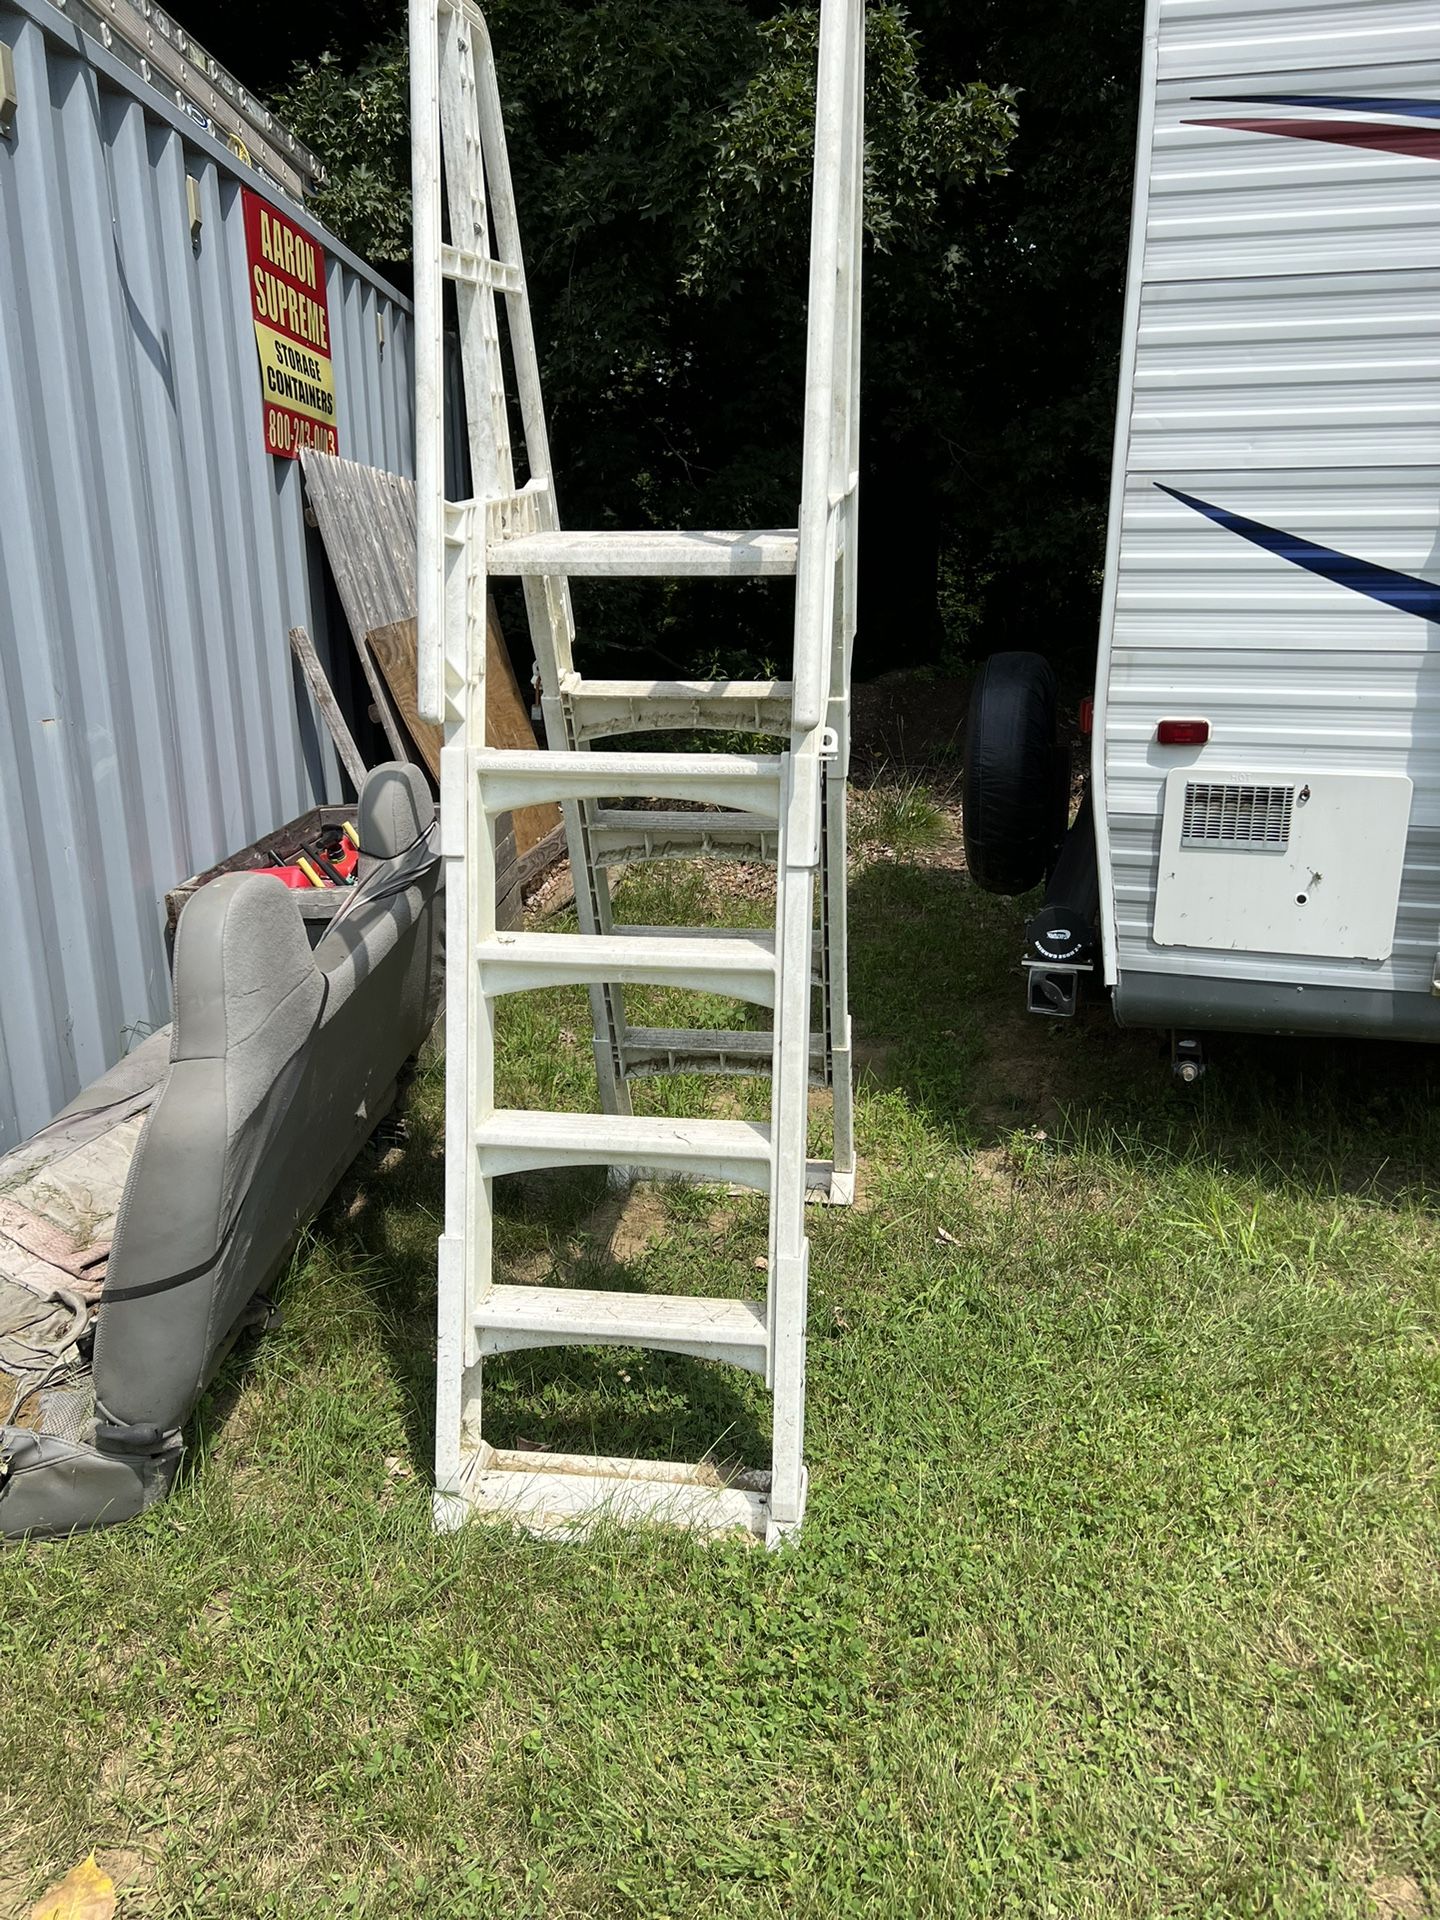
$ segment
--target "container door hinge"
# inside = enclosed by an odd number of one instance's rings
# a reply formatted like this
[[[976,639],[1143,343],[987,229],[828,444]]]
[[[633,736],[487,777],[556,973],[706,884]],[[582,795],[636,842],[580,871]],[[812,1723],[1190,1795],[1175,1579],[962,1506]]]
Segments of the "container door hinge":
[[[13,136],[15,114],[19,104],[15,73],[13,50],[8,43],[0,41],[0,136],[7,139]]]

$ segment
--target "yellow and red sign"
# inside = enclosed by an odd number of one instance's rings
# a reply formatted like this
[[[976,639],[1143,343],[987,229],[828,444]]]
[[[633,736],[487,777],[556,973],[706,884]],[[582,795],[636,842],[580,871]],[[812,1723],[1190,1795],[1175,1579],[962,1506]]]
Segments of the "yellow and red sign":
[[[243,191],[249,289],[260,364],[267,451],[278,457],[295,458],[307,445],[338,454],[335,381],[331,354],[324,253],[294,221],[247,188]]]

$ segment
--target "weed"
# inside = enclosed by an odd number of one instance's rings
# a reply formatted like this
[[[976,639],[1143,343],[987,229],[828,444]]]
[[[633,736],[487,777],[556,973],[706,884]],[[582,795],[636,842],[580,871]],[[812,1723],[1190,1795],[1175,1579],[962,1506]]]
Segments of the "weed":
[[[897,777],[891,769],[883,769],[871,784],[855,792],[849,835],[857,848],[897,855],[936,846],[946,833],[945,813],[920,778],[903,774]]]

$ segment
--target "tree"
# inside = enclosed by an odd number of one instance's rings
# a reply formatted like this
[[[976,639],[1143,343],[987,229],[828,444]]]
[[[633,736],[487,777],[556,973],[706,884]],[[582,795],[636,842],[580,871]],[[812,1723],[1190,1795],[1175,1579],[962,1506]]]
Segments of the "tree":
[[[766,525],[792,515],[797,492],[817,14],[815,7],[756,8],[737,0],[498,0],[490,9],[557,465],[566,517],[576,524]],[[1016,119],[1009,93],[973,81],[934,92],[926,87],[922,46],[901,7],[872,7],[867,22],[869,141],[865,214],[869,313],[864,401],[868,449],[911,443],[932,468],[937,379],[966,255],[955,239],[967,191],[1002,167]],[[403,42],[396,37],[348,69],[334,59],[305,64],[276,102],[284,119],[325,156],[332,176],[315,209],[351,243],[392,262],[401,256],[408,217]],[[708,653],[735,663],[738,600],[757,654],[788,653],[788,608],[774,587],[588,589],[580,607],[587,633],[608,649],[637,645],[673,668]],[[934,626],[935,538],[927,581],[894,550],[926,516],[911,495],[888,516],[877,495],[867,527],[878,606],[915,605]]]
[[[329,48],[345,63],[360,61],[366,50],[393,35],[404,24],[404,0],[206,0],[204,5],[180,9],[187,27],[194,25],[207,49],[250,88],[269,94],[285,85],[298,63],[313,62]]]
[[[1093,647],[1110,444],[1139,46],[1139,0],[979,0],[963,11],[941,0],[867,8],[867,135],[861,672],[1021,643],[1084,658]],[[793,512],[797,478],[816,7],[744,0],[490,0],[562,506],[570,524],[771,524]],[[310,58],[276,99],[280,113],[330,165],[315,211],[358,249],[403,275],[409,224],[405,48],[398,33],[362,52]],[[578,588],[587,662],[636,647],[657,666],[742,665],[734,636],[743,624],[754,654],[780,661],[788,652],[788,611],[775,587],[628,584]]]
[[[349,68],[332,49],[299,63],[288,85],[277,93],[274,104],[282,119],[324,161],[327,178],[311,197],[311,211],[361,256],[391,269],[409,261],[411,246],[408,71],[404,39],[393,35],[367,51]]]
[[[1015,646],[1039,649],[1084,678],[1093,672],[1115,410],[1143,19],[1142,0],[980,0],[962,12],[941,0],[916,0],[936,75],[979,70],[1016,88],[1021,120],[1007,175],[988,180],[971,200],[971,268],[956,321],[971,357],[965,407],[944,487],[948,540],[944,598],[950,646],[964,656]]]

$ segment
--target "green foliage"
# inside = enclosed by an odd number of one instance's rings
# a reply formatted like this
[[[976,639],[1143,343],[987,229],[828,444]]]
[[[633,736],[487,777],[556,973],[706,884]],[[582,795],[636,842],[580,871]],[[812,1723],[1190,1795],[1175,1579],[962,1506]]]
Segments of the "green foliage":
[[[1016,7],[1011,0],[979,0],[960,24],[950,6],[923,0],[918,13],[937,61],[968,63],[1021,89],[1021,123],[1008,176],[988,182],[974,195],[966,243],[971,265],[953,321],[966,356],[964,415],[956,419],[955,453],[940,473],[952,652],[966,657],[1007,646],[1034,647],[1088,675],[1093,669],[1116,396],[1143,12],[1139,0],[1053,0],[1044,7]]]
[[[865,236],[876,254],[929,256],[945,220],[945,188],[1001,172],[1016,123],[1012,92],[973,82],[933,99],[925,92],[920,47],[903,8],[883,4],[867,12]],[[696,263],[688,284],[737,288],[758,241],[780,228],[786,241],[804,251],[807,242],[819,16],[814,8],[790,8],[758,27],[765,56],[721,121],[716,155],[707,175],[698,209]]]
[[[1003,0],[913,0],[868,7],[862,605],[858,671],[1025,644],[1090,670],[1098,605],[1140,49],[1140,0],[1054,0],[1041,9]],[[796,492],[816,8],[747,0],[494,0],[491,8],[564,510],[576,524],[761,524],[790,517]],[[392,268],[408,254],[408,171],[403,38],[303,66],[277,104],[332,169],[317,209],[343,238]],[[636,649],[657,669],[691,670],[701,654],[789,653],[785,594],[758,586],[711,593],[630,582],[579,595],[587,663]]]
[[[310,203],[318,218],[366,259],[385,264],[407,260],[411,250],[408,67],[404,38],[392,38],[368,52],[354,68],[348,68],[330,51],[298,66],[287,86],[275,96],[275,108],[290,129],[324,160],[329,178]]]
[[[781,525],[793,515],[798,476],[817,8],[752,6],[738,0],[495,0],[490,11],[556,460],[567,517],[579,524]],[[883,434],[928,432],[967,257],[960,240],[968,194],[1003,167],[1016,122],[1013,94],[971,78],[939,84],[904,8],[884,3],[867,11],[868,154],[865,213],[870,330],[862,407]],[[278,105],[298,132],[325,155],[333,176],[318,209],[347,240],[388,261],[403,255],[408,162],[402,133],[404,46],[396,39],[348,74],[333,60],[304,67]],[[765,587],[711,594],[632,583],[580,595],[586,659],[638,647],[656,666],[688,668],[703,652],[727,657],[740,644],[784,658],[789,649],[787,595]]]

